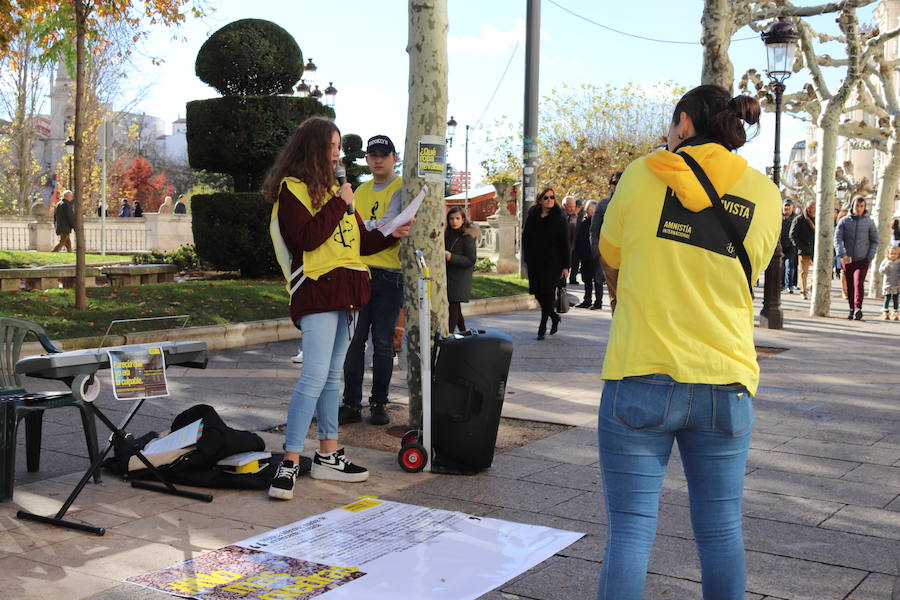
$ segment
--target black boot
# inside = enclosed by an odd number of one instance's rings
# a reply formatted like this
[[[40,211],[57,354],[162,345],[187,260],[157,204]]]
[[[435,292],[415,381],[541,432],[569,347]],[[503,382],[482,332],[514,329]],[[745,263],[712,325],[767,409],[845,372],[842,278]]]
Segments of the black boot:
[[[552,322],[551,327],[549,332],[551,336],[558,331],[558,327],[561,320],[561,317],[557,313],[553,312],[550,316]]]
[[[542,313],[541,319],[538,330],[537,336],[536,340],[541,340],[545,339],[547,321],[548,317],[547,313]]]

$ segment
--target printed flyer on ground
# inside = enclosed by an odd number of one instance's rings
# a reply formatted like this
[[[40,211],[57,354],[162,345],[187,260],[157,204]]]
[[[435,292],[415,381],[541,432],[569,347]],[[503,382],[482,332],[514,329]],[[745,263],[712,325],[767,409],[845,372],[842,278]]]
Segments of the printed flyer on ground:
[[[578,540],[585,534],[375,499],[367,499],[284,526],[174,566],[126,579],[128,582],[175,595],[206,600],[291,600],[317,597],[323,600],[395,600],[400,597],[421,600],[472,600],[499,586]]]

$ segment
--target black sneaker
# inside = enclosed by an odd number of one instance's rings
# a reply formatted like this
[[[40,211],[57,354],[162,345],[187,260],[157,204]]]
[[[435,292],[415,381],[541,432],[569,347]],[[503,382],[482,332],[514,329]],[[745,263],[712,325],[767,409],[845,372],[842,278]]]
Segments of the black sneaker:
[[[855,313],[855,319],[858,320],[863,320],[863,313],[861,310],[857,310]]]
[[[596,303],[590,307],[590,310],[598,310],[602,309],[602,303]]]
[[[361,408],[355,408],[349,405],[343,404],[339,407],[338,421],[339,425],[342,425],[361,422],[362,420],[362,415]]]
[[[854,311],[852,310],[851,309],[847,318],[849,320],[853,320],[854,318]]]
[[[277,499],[286,500],[292,499],[295,482],[297,478],[299,470],[299,466],[295,465],[293,461],[284,460],[279,467],[274,478],[271,483],[268,493],[269,497]]]
[[[368,470],[363,467],[354,464],[345,457],[342,449],[337,452],[327,455],[322,455],[316,452],[312,462],[311,473],[311,477],[315,479],[330,480],[349,482],[359,482],[366,481],[369,476]]]
[[[371,424],[380,426],[389,424],[390,420],[385,408],[384,404],[373,404],[370,409],[371,414],[370,419]]]

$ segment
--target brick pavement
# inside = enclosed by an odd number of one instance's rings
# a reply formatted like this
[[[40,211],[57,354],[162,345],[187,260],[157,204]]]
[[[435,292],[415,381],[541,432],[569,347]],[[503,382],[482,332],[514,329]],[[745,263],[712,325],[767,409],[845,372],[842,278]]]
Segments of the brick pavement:
[[[14,501],[0,507],[0,596],[12,598],[92,598],[96,600],[158,600],[167,596],[120,583],[122,578],[164,566],[339,505],[364,494],[440,508],[586,532],[585,538],[482,599],[593,599],[605,527],[596,450],[596,409],[601,387],[598,373],[610,320],[608,311],[571,310],[557,335],[535,342],[536,310],[471,318],[474,327],[504,330],[515,338],[515,351],[504,415],[572,425],[567,431],[497,456],[492,469],[467,478],[401,473],[393,453],[354,448],[353,457],[374,471],[370,482],[350,486],[302,479],[293,503],[272,503],[260,492],[217,491],[212,505],[131,489],[107,474],[104,484],[87,486],[71,516],[109,528],[102,538],[15,520],[17,508],[49,513],[57,508],[86,464],[79,430],[73,431],[65,411],[47,412],[42,472],[24,473],[24,447],[19,447],[19,480]],[[814,319],[805,316],[799,296],[785,296],[786,329],[778,332],[757,330],[757,344],[788,349],[762,361],[762,385],[756,401],[757,418],[746,479],[745,528],[749,578],[746,598],[773,600],[882,600],[890,598],[900,552],[900,373],[898,366],[900,322],[846,322],[840,297],[834,300],[834,318]],[[196,402],[214,403],[228,423],[256,431],[284,421],[287,400],[298,370],[288,360],[297,348],[291,342],[213,352],[209,371],[170,370],[171,400],[149,403],[130,430],[163,429],[175,413]],[[675,454],[665,484],[658,535],[651,563],[646,598],[699,599],[699,567],[693,547],[684,478]],[[393,397],[404,402],[405,381],[396,376]],[[104,396],[101,403],[116,415],[125,408]],[[274,449],[280,440],[267,434],[267,441]],[[877,304],[867,301],[873,318]]]

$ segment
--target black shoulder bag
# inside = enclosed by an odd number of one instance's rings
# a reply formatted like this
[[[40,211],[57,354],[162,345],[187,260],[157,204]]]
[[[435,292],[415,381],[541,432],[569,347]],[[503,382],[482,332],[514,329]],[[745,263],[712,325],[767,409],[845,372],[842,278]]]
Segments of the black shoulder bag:
[[[755,297],[753,289],[753,277],[751,263],[745,248],[714,187],[706,174],[693,157],[686,153],[678,153],[692,170],[709,197],[712,204],[713,213],[719,222],[733,246],[736,254],[743,268],[746,278],[751,297]]]

